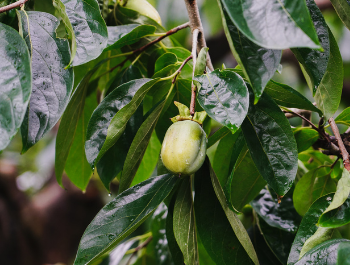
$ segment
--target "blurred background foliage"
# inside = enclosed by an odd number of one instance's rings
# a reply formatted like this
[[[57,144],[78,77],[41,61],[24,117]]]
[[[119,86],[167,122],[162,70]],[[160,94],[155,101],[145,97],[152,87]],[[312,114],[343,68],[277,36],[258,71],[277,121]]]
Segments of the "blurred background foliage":
[[[19,133],[12,141],[10,145],[0,154],[0,264],[53,264],[58,263],[71,264],[75,254],[81,236],[86,227],[101,207],[111,199],[95,172],[85,194],[71,184],[68,180],[64,178],[65,191],[59,187],[54,176],[55,146],[55,139],[59,123],[46,136],[27,152],[23,155],[20,154],[22,145]],[[211,57],[215,68],[221,67],[223,63],[228,68],[234,68],[237,64],[231,52],[223,31],[220,14],[216,0],[198,0],[203,25]],[[316,1],[322,12],[338,43],[343,60],[344,70],[344,83],[342,101],[337,114],[350,105],[350,31],[344,27],[329,1],[320,0]],[[287,84],[300,92],[312,101],[311,92],[308,87],[296,59],[290,50],[284,50],[282,58],[282,73],[276,73],[273,79],[281,83]],[[162,0],[148,0],[159,11],[163,25],[167,30],[189,21],[184,1]],[[28,9],[55,13],[48,0],[31,0],[26,4]],[[190,48],[191,35],[189,29],[185,29],[173,35],[185,48]],[[0,15],[0,21],[16,28],[17,20],[15,10]],[[75,71],[76,85],[94,62],[78,67]],[[140,171],[154,172],[155,163],[142,163]],[[292,126],[298,126],[302,121],[298,118],[290,118]],[[342,228],[345,237],[350,238],[350,230],[347,226]],[[138,229],[149,231],[150,220]],[[9,0],[1,0],[0,7],[15,1]],[[152,142],[158,149],[161,143],[155,138]],[[314,112],[312,119],[317,125],[319,118]],[[112,186],[112,193],[117,190],[117,180]],[[105,82],[102,77],[99,81],[99,87],[104,86]],[[341,134],[348,128],[339,125]],[[95,74],[97,76],[106,69],[102,69]],[[111,62],[108,68],[119,62]],[[109,5],[114,5],[113,1],[109,0]],[[5,259],[12,256],[12,260]],[[153,155],[152,150],[148,152]],[[107,0],[98,0],[102,2]]]

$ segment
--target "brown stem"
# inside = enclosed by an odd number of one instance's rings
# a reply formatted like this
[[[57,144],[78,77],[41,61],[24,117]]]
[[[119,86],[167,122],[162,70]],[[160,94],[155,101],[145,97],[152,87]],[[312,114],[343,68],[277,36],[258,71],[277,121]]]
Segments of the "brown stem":
[[[197,3],[197,0],[185,0],[185,2],[189,18],[190,26],[192,33],[196,29],[200,30],[199,31],[198,41],[197,50],[198,54],[203,47],[207,47],[204,34],[202,23],[200,18],[199,11]],[[207,56],[207,66],[211,72],[214,70],[209,54]]]
[[[196,51],[198,44],[199,29],[195,29],[192,34],[192,48],[193,66],[192,76],[191,89],[191,94],[190,111],[190,115],[193,117],[195,113],[196,94],[196,87],[193,83],[193,81],[195,70],[196,60],[197,56]]]
[[[14,3],[8,5],[0,8],[0,13],[1,13],[11,10],[15,8],[20,7],[26,2],[29,0],[21,0],[19,1],[18,1]]]
[[[176,73],[172,81],[173,85],[175,83],[178,76],[181,72],[181,71],[188,61],[192,59],[192,55],[190,55],[190,56],[186,58],[179,68],[176,72]]]
[[[339,132],[337,125],[335,123],[334,119],[331,117],[328,121],[336,138],[343,160],[344,166],[349,172],[350,170],[350,165],[349,154],[346,149],[342,139]]]
[[[153,237],[151,235],[149,238],[137,247],[135,248],[133,253],[131,255],[126,264],[127,265],[129,265],[132,259],[137,253],[139,250],[145,247],[149,244]]]

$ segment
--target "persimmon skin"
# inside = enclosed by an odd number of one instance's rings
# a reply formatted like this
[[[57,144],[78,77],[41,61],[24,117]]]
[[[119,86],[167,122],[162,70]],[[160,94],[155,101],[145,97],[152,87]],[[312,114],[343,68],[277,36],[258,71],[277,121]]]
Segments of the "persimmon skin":
[[[168,170],[176,174],[190,175],[196,172],[202,165],[205,159],[207,140],[205,131],[202,128],[197,122],[189,120],[179,121],[171,125],[166,132],[162,145],[161,152],[161,158],[164,165]]]

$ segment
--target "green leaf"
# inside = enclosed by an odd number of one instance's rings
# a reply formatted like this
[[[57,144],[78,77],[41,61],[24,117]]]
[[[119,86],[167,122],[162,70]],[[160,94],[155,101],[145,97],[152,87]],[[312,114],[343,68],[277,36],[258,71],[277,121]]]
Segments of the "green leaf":
[[[320,197],[324,195],[335,191],[336,187],[334,181],[327,172],[324,167],[318,167],[307,172],[298,182],[295,188],[293,196],[294,207],[299,214],[303,216],[308,210],[312,203]]]
[[[333,239],[335,240],[331,240],[324,242],[311,250],[304,255],[299,261],[294,264],[296,265],[313,264],[324,265],[336,265],[337,259],[337,251],[340,244],[345,242],[349,244],[350,241],[346,239]]]
[[[122,174],[119,185],[119,192],[123,192],[125,190],[129,188],[140,165],[145,152],[152,135],[154,129],[164,106],[164,101],[157,106],[142,124],[137,132],[135,137],[129,149],[123,168]]]
[[[349,265],[350,263],[350,244],[347,242],[342,242],[338,247],[338,254],[337,261],[336,265]]]
[[[72,66],[77,66],[93,60],[99,56],[107,45],[108,37],[107,26],[100,12],[98,4],[96,0],[53,0],[57,3],[56,5],[61,14],[64,14],[63,6],[59,3],[62,2],[65,8],[65,12],[69,19],[63,17],[63,20],[69,33],[72,34],[72,43],[75,39],[76,45],[76,53],[73,44],[72,57]]]
[[[280,109],[272,99],[264,93],[256,105],[250,105],[248,114],[242,125],[242,130],[244,135],[252,158],[257,168],[262,176],[278,195],[283,195],[287,193],[294,181],[298,167],[297,163],[298,159],[297,150],[297,146],[288,120]]]
[[[299,47],[320,48],[316,32],[313,26],[305,1],[300,1],[286,0],[282,2],[277,0],[269,1],[251,0],[249,4],[236,0],[221,0],[222,5],[227,11],[229,17],[240,31],[253,42],[263,47],[273,49],[285,49],[295,47]]]
[[[279,66],[282,54],[281,50],[277,50],[267,49],[260,46],[253,42],[238,29],[228,14],[228,10],[218,1],[222,16],[222,21],[227,39],[234,56],[241,68],[245,76],[251,85],[253,89],[255,97],[254,101],[256,104],[262,94],[266,85],[275,73]]]
[[[214,145],[215,143],[223,138],[227,135],[231,134],[230,130],[226,127],[224,126],[218,130],[212,135],[209,137],[207,145],[207,149]]]
[[[259,216],[258,219],[258,225],[261,232],[266,242],[274,254],[282,264],[286,264],[288,258],[289,252],[293,242],[295,234],[277,228],[269,225],[264,221],[264,219]]]
[[[84,191],[85,191],[90,179],[92,172],[89,164],[86,158],[85,151],[86,132],[87,128],[88,122],[94,110],[97,106],[97,99],[96,93],[92,93],[91,95],[86,98],[84,106],[83,112],[77,124],[73,140],[65,166],[65,171],[70,180],[79,188]]]
[[[338,15],[346,27],[350,30],[350,20],[349,16],[350,10],[350,2],[347,0],[331,0],[332,4]]]
[[[195,202],[194,202],[196,222],[197,231],[203,245],[215,264],[254,264],[250,258],[233,231],[231,225],[226,216],[216,195],[211,182],[209,169],[207,164],[204,164],[199,171],[195,172]]]
[[[160,154],[161,144],[158,139],[155,132],[153,132],[150,140],[144,155],[132,182],[131,186],[133,186],[149,178],[152,174],[157,165],[158,160]]]
[[[1,75],[0,84],[0,153],[8,145],[13,137],[17,132],[24,118],[31,94],[32,86],[31,75],[32,77],[31,68],[30,55],[26,44],[16,30],[0,22],[0,50],[1,58],[0,71]]]
[[[338,108],[341,98],[342,91],[343,85],[343,64],[341,55],[336,41],[332,33],[328,27],[329,38],[330,42],[330,54],[326,71],[316,92],[314,97],[318,108],[322,111],[324,115],[327,120],[334,115]]]
[[[63,113],[68,103],[71,92],[73,88],[73,69],[64,70],[64,67],[68,64],[70,59],[69,44],[67,40],[56,38],[56,33],[55,31],[59,24],[58,19],[47,13],[33,11],[29,12],[21,11],[17,11],[20,23],[19,28],[21,34],[25,40],[31,54],[32,64],[32,92],[29,104],[21,129],[22,140],[23,144],[22,153],[26,152],[27,150],[42,138],[44,134],[50,130],[57,122]]]
[[[92,264],[101,257],[109,252],[120,242],[130,234],[152,214],[159,205],[169,194],[178,180],[178,177],[169,174],[164,175],[149,179],[135,186],[120,194],[103,208],[95,217],[85,231],[80,242],[77,255],[75,260],[74,265],[83,265]]]
[[[307,239],[311,237],[318,229],[317,224],[319,218],[322,213],[330,204],[334,194],[329,194],[322,197],[315,201],[304,216],[299,226],[299,228],[293,243],[288,259],[288,265],[294,264],[299,260],[300,252],[303,246]]]
[[[302,65],[310,78],[311,84],[310,89],[315,93],[323,78],[327,70],[327,67],[330,55],[330,42],[327,24],[321,12],[313,0],[306,0],[306,3],[310,12],[313,23],[316,29],[319,40],[322,47],[324,51],[320,51],[308,48],[295,48],[291,50]]]
[[[174,234],[177,242],[182,252],[184,257],[184,261],[186,265],[192,265],[199,264],[198,250],[197,241],[197,237],[195,224],[195,220],[192,197],[191,178],[187,176],[183,178],[182,183],[179,189],[176,199],[174,207],[173,220],[173,224]]]
[[[103,51],[108,51],[114,49],[119,49],[127,45],[130,45],[135,43],[145,36],[150,35],[155,33],[156,27],[151,25],[128,24],[128,25],[113,26],[107,27],[108,31],[108,40],[107,47]]]
[[[83,115],[84,111],[86,96],[88,92],[89,84],[90,79],[99,67],[99,66],[105,62],[105,59],[99,63],[85,75],[81,82],[78,84],[62,117],[56,139],[55,158],[55,173],[57,181],[61,187],[63,187],[62,180],[62,176],[65,166],[68,157],[73,143],[78,126],[80,120],[80,125],[82,125],[83,120],[81,120],[81,116]],[[84,189],[85,189],[85,185],[79,185]],[[84,138],[85,138],[85,133],[83,134]]]
[[[229,189],[229,196],[226,197],[231,198],[231,202],[234,208],[241,211],[245,205],[252,201],[260,192],[264,187],[266,185],[266,181],[262,177],[256,167],[253,161],[248,149],[245,145],[241,151],[231,174],[231,184],[227,187],[225,187]]]
[[[336,190],[335,194],[331,203],[323,213],[320,217],[318,225],[322,227],[337,227],[339,226],[333,224],[333,216],[336,216],[335,219],[339,218],[339,211],[343,210],[344,211],[343,209],[336,209],[341,207],[347,200],[349,196],[350,192],[350,175],[347,169],[345,168],[344,167],[341,179],[338,181]],[[347,216],[346,220],[344,220],[345,223],[350,222],[350,220],[348,216]],[[345,216],[340,215],[342,220]]]
[[[124,131],[127,123],[136,110],[141,103],[145,94],[156,81],[157,80],[143,79],[140,79],[131,81],[120,86],[107,96],[100,104],[93,114],[89,122],[87,133],[87,139],[85,147],[86,151],[87,159],[92,168],[106,152],[109,149],[115,144]]]
[[[212,168],[210,166],[210,175],[213,187],[216,195],[221,205],[222,209],[223,209],[230,224],[236,236],[247,253],[253,262],[257,265],[259,262],[255,250],[246,230],[238,217],[235,213],[229,206],[224,193],[216,175]]]
[[[298,149],[298,153],[302,152],[306,150],[312,146],[319,138],[320,137],[318,132],[315,130],[311,128],[304,127],[300,127],[293,130],[295,139],[297,144]]]
[[[349,126],[350,126],[350,107],[349,107],[344,110],[335,118],[335,122],[339,124],[343,124]]]
[[[271,97],[272,97],[277,104],[288,108],[295,108],[308,110],[316,112],[322,115],[322,111],[317,108],[305,97],[297,91],[287,85],[276,82],[272,80],[266,85],[265,92]]]
[[[206,65],[207,53],[209,49],[210,48],[204,47],[203,47],[199,53],[198,56],[195,67],[194,75],[202,75],[203,73],[206,69]]]
[[[155,63],[154,70],[155,74],[156,73],[160,71],[164,68],[170,65],[173,65],[178,63],[178,59],[176,55],[173,53],[167,52],[160,56]]]
[[[251,203],[251,205],[256,212],[268,225],[282,230],[288,232],[295,233],[297,230],[301,219],[298,215],[293,206],[292,193],[291,191],[282,198],[281,203],[278,203],[278,200],[272,197],[270,193],[267,189],[263,189],[260,193]]]
[[[242,78],[233,72],[224,70],[222,71],[216,70],[212,72],[201,76],[197,76],[193,79],[200,83],[201,87],[198,93],[198,101],[201,106],[207,113],[213,119],[229,128],[234,133],[239,129],[248,111],[249,101],[249,97],[248,90]]]

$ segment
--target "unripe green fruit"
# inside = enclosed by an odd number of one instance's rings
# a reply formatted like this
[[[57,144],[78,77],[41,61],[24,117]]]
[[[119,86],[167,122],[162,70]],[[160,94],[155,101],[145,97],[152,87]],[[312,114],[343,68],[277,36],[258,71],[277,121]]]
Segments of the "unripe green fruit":
[[[164,165],[171,172],[178,174],[190,175],[196,172],[202,165],[205,159],[207,142],[206,133],[198,123],[190,120],[176,122],[169,127],[165,135],[162,146],[161,153],[161,158]]]
[[[161,25],[161,19],[159,14],[157,11],[148,1],[144,0],[118,0],[121,6],[135,11],[154,20],[155,21],[159,24]]]

